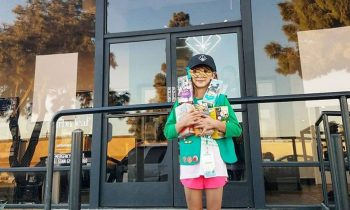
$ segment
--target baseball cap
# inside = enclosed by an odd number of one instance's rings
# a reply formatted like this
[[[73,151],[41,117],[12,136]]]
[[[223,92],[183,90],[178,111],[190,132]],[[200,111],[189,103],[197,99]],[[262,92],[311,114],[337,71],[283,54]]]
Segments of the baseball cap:
[[[204,54],[197,54],[190,59],[188,63],[188,68],[192,69],[193,67],[201,65],[205,65],[209,67],[215,72],[216,70],[216,66],[214,60],[211,56]]]

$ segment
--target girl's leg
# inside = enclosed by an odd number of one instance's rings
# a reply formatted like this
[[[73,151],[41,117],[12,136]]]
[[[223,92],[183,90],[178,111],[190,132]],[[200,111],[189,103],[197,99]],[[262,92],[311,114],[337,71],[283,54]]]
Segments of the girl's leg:
[[[223,187],[219,187],[221,188],[205,189],[206,197],[207,210],[221,210],[222,201],[223,191]]]
[[[187,204],[189,210],[202,210],[202,190],[196,189],[192,189],[185,187],[184,186],[186,200]]]

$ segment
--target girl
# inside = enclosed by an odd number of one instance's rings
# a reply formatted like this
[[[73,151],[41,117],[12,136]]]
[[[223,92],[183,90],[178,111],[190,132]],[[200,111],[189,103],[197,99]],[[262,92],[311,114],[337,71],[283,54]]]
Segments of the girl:
[[[187,127],[192,126],[196,129],[200,129],[201,133],[197,136],[193,135],[179,140],[179,145],[180,153],[179,157],[180,167],[180,180],[184,187],[186,200],[189,210],[199,210],[203,209],[202,200],[202,194],[205,190],[207,204],[206,205],[208,210],[216,210],[221,209],[223,190],[223,186],[226,184],[228,175],[225,163],[233,163],[237,161],[233,143],[232,137],[240,135],[242,131],[234,112],[225,95],[219,95],[215,102],[215,107],[222,106],[227,106],[228,112],[228,120],[225,122],[213,119],[202,112],[197,110],[192,111],[184,115],[177,123],[174,109],[180,104],[176,101],[165,126],[164,133],[167,139],[171,140],[178,137],[180,131]],[[193,104],[202,103],[202,99],[205,94],[212,79],[216,78],[216,67],[212,57],[204,54],[200,54],[192,57],[188,63],[188,67],[192,80],[194,95]],[[224,134],[223,138],[213,140],[210,136],[214,129]]]

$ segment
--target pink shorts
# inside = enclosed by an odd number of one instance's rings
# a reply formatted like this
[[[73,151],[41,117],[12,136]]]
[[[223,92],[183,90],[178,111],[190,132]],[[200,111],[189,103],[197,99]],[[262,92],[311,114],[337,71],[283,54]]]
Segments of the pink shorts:
[[[185,187],[192,189],[210,189],[223,187],[227,182],[227,177],[222,176],[209,178],[205,178],[204,176],[201,176],[197,178],[182,179],[181,182]]]

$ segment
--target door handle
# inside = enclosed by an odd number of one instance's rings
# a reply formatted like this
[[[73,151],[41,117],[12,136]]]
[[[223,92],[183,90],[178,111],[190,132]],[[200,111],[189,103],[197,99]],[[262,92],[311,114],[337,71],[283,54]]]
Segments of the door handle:
[[[167,87],[167,101],[170,102],[175,102],[177,97],[177,88],[173,86],[171,87]]]
[[[167,101],[170,102],[172,101],[172,87],[169,87],[168,85],[167,90]]]
[[[172,89],[172,102],[175,102],[177,98],[177,88],[173,86],[171,89]]]

